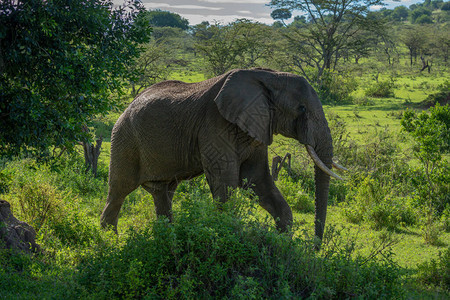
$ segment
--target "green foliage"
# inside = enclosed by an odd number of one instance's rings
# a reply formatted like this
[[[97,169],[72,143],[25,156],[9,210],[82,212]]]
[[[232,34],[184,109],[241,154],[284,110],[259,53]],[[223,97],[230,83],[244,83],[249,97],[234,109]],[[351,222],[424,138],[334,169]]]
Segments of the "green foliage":
[[[418,272],[418,280],[423,283],[427,285],[432,285],[441,287],[445,291],[450,292],[450,246],[442,252],[440,252],[437,260],[433,259],[428,262],[425,262],[417,266]]]
[[[117,104],[116,97],[109,97],[123,86],[123,78],[128,76],[126,67],[129,62],[139,54],[139,43],[146,42],[150,33],[148,25],[138,16],[144,8],[138,0],[127,1],[124,6],[113,8],[113,1],[73,1],[68,4],[64,1],[29,0],[31,1],[0,1],[0,96],[2,100],[0,104],[0,154],[16,155],[23,149],[43,156],[49,155],[48,146],[72,148],[76,142],[87,139],[82,129],[83,125],[97,114],[105,113]]]
[[[401,124],[404,130],[409,133],[415,142],[414,151],[415,155],[425,164],[428,162],[432,163],[436,163],[442,159],[442,153],[446,153],[450,152],[450,105],[446,105],[442,106],[437,103],[436,106],[429,109],[429,115],[426,111],[419,114],[411,110],[405,111]]]
[[[438,239],[439,231],[435,223],[444,210],[450,206],[450,168],[447,159],[442,156],[443,153],[449,153],[450,149],[450,105],[440,106],[438,102],[436,106],[429,109],[429,113],[425,112],[417,114],[413,111],[406,111],[401,121],[402,128],[411,135],[415,143],[413,147],[413,153],[419,160],[421,164],[419,168],[415,169],[412,182],[417,192],[417,202],[424,208],[425,214],[423,225],[423,230],[425,241],[432,244],[439,243]]]
[[[419,7],[411,11],[410,16],[412,24],[413,23],[423,24],[424,23],[432,23],[431,15],[432,13],[430,10],[423,7]]]
[[[269,5],[276,9],[284,9],[290,11],[300,11],[304,13],[308,21],[297,28],[296,26],[291,26],[282,34],[287,38],[289,45],[289,52],[287,56],[291,59],[290,63],[307,77],[307,68],[313,68],[316,72],[315,76],[317,84],[321,85],[322,76],[327,76],[327,72],[334,70],[343,57],[342,52],[349,53],[353,51],[358,51],[368,47],[369,40],[363,39],[369,33],[378,31],[383,20],[380,18],[369,18],[369,7],[381,4],[381,0],[362,0],[354,1],[350,4],[340,1],[331,1],[325,0],[311,1],[272,0]],[[355,40],[354,37],[360,32],[362,37]],[[308,80],[313,81],[311,76]],[[350,23],[346,20],[352,20]]]
[[[271,17],[275,20],[281,20],[282,23],[284,19],[285,20],[286,20],[292,17],[292,13],[287,9],[276,9],[271,12]]]
[[[149,11],[145,12],[145,18],[149,21],[150,25],[157,27],[170,27],[179,28],[186,31],[189,27],[189,22],[188,20],[173,12],[157,10],[152,10],[154,11]]]
[[[441,10],[446,11],[450,11],[450,1],[446,1],[448,2],[444,2],[441,7]]]
[[[315,207],[314,204],[314,198],[310,195],[304,191],[300,183],[295,181],[290,177],[284,176],[280,176],[278,183],[279,188],[283,196],[292,209],[300,212],[309,213],[314,212]]]
[[[437,93],[431,94],[423,101],[423,104],[427,106],[433,106],[437,104],[435,103],[438,103],[443,106],[450,102],[450,81],[446,80],[443,84],[439,85]]]
[[[274,31],[268,26],[263,24],[255,23],[245,19],[241,19],[227,25],[203,23],[197,25],[193,28],[195,41],[194,48],[204,57],[206,64],[206,73],[215,76],[222,74],[233,68],[248,68],[261,66],[261,61],[268,61],[272,59],[273,37]]]
[[[99,192],[99,188],[104,182],[84,174],[82,170],[77,170],[72,163],[77,163],[72,158],[67,165],[53,166],[58,172],[53,171],[51,167],[43,165],[38,166],[34,160],[28,160],[12,162],[3,170],[11,174],[11,179],[8,186],[9,192],[5,197],[10,203],[17,218],[32,225],[44,240],[48,247],[58,248],[62,244],[74,244],[87,245],[99,238],[92,223],[83,217],[81,206],[78,196],[84,196],[88,193],[92,195]],[[100,198],[106,192],[104,188],[100,188]],[[74,181],[82,179],[84,183],[78,184]],[[72,183],[71,187],[66,183]],[[77,171],[82,171],[80,175]]]
[[[174,224],[169,224],[164,220],[157,221],[153,226],[130,232],[123,247],[113,246],[91,260],[85,260],[78,268],[78,281],[93,297],[108,298],[136,297],[159,298],[230,298],[244,296],[249,299],[266,298],[339,298],[349,294],[364,298],[401,297],[402,292],[399,269],[389,261],[368,260],[363,257],[351,258],[351,246],[342,251],[328,247],[322,256],[314,252],[311,242],[277,233],[266,220],[258,218],[254,210],[254,204],[246,198],[251,195],[243,191],[236,191],[221,212],[217,210],[210,197],[198,197],[191,194],[181,202],[180,211],[176,214]],[[338,233],[328,235],[330,245],[338,244],[342,237]]]
[[[391,230],[395,230],[401,225],[411,225],[416,223],[415,211],[411,209],[411,205],[406,202],[409,200],[394,195],[388,192],[395,190],[392,186],[383,186],[378,180],[368,177],[355,185],[347,196],[347,202],[341,204],[344,215],[351,223],[359,223],[363,221],[369,222],[377,230],[384,228]]]
[[[404,21],[408,18],[409,14],[409,12],[408,8],[402,5],[400,6],[395,7],[391,15],[391,18],[397,21]]]
[[[381,81],[379,81],[368,87],[365,91],[365,95],[367,96],[381,98],[394,97],[394,90],[395,84],[393,79],[391,78],[392,79]]]
[[[333,105],[351,103],[353,99],[351,93],[357,89],[358,85],[357,81],[349,75],[345,76],[336,72],[326,71],[322,74],[321,83],[318,87],[318,91],[320,99],[323,104],[335,104]]]
[[[129,70],[137,75],[130,79],[130,83],[132,90],[132,97],[134,97],[146,88],[155,83],[168,79],[173,67],[171,64],[174,54],[174,47],[169,44],[167,40],[163,39],[158,40],[152,39],[149,43],[144,46],[142,54],[129,66]]]

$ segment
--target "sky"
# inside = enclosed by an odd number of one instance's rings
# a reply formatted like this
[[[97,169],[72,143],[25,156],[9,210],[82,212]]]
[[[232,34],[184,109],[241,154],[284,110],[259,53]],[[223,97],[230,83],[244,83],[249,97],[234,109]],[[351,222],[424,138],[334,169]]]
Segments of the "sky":
[[[212,23],[217,23],[226,24],[240,18],[244,18],[268,24],[272,24],[274,21],[270,16],[272,9],[267,5],[271,0],[165,0],[141,0],[148,10],[152,10],[159,9],[176,13],[189,20],[190,25],[195,25],[205,21]],[[412,4],[422,2],[424,0],[403,0],[397,1],[389,0],[385,0],[386,7],[391,9],[402,4],[408,7]],[[124,0],[113,0],[117,4],[121,4]],[[299,15],[299,12],[293,12],[293,16]],[[379,7],[373,7],[374,10],[381,8]]]

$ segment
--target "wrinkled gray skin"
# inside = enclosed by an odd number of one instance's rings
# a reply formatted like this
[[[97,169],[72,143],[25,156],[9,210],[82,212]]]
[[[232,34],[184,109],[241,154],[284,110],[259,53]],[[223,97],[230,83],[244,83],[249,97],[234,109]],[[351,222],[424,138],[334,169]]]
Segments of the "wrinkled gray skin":
[[[286,231],[293,221],[291,210],[272,179],[268,163],[268,147],[271,143],[273,134],[280,134],[297,140],[303,144],[312,146],[322,161],[331,169],[332,159],[332,138],[321,104],[315,91],[304,78],[291,74],[259,69],[247,70],[233,70],[220,76],[199,83],[186,83],[178,81],[165,81],[152,86],[136,97],[114,125],[111,141],[111,158],[109,178],[109,191],[106,204],[101,217],[102,227],[110,225],[117,231],[118,214],[126,196],[141,185],[153,196],[157,215],[172,218],[172,197],[179,182],[205,173],[214,198],[225,202],[228,196],[227,188],[241,186],[245,178],[259,198],[259,204],[274,217],[277,227],[282,231]],[[315,166],[316,202],[315,235],[322,239],[326,216],[330,177]]]

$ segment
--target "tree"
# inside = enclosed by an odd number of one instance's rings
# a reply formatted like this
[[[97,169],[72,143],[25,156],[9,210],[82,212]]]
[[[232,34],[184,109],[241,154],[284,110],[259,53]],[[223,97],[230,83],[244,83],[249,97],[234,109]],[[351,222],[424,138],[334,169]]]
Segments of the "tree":
[[[133,64],[130,64],[130,70],[135,76],[129,80],[132,90],[132,96],[134,97],[144,89],[149,86],[163,80],[167,79],[172,70],[171,61],[173,54],[173,48],[162,38],[158,40],[153,38],[149,44],[145,45],[143,53],[137,58]]]
[[[352,38],[359,32],[373,28],[377,28],[377,20],[366,18],[371,6],[382,4],[382,0],[294,0],[272,0],[270,4],[272,7],[288,9],[289,11],[298,10],[306,13],[309,21],[306,26],[297,29],[293,28],[286,36],[290,40],[291,46],[297,48],[296,55],[293,56],[293,62],[310,81],[315,78],[311,78],[305,68],[310,68],[317,71],[314,76],[320,85],[320,79],[325,72],[329,71],[335,67],[339,59],[339,53],[346,49],[354,47],[356,40]]]
[[[441,10],[446,11],[450,11],[450,1],[446,1],[448,2],[443,3],[441,7]]]
[[[96,115],[106,112],[117,104],[116,97],[111,97],[112,92],[118,91],[124,84],[123,78],[128,76],[126,67],[131,60],[139,54],[139,44],[148,41],[150,31],[147,23],[139,16],[144,9],[138,0],[128,1],[122,6],[113,9],[113,1],[87,0],[83,1],[33,0],[9,0],[0,2],[0,129],[0,154],[16,155],[23,150],[42,156],[49,156],[49,146],[71,148],[79,141],[87,141],[88,137],[85,127],[86,123]]]
[[[411,136],[414,142],[413,151],[414,156],[419,160],[419,167],[413,171],[412,182],[416,189],[419,202],[423,208],[424,216],[423,228],[425,240],[428,242],[433,243],[436,238],[434,237],[436,231],[433,227],[434,221],[442,214],[445,209],[450,207],[450,185],[448,184],[450,179],[450,169],[448,159],[442,155],[450,153],[450,107],[448,104],[441,107],[438,102],[434,107],[430,108],[428,112],[424,111],[419,114],[413,111],[408,110],[404,114],[401,121],[402,128]]]
[[[183,18],[179,15],[168,11],[155,10],[153,11],[149,11],[145,13],[148,20],[151,25],[157,27],[172,27],[179,28],[186,31],[189,27],[189,22],[187,19]]]
[[[194,46],[197,52],[198,52],[205,58],[207,67],[207,72],[214,76],[219,75],[229,70],[236,64],[238,56],[242,50],[240,45],[237,41],[238,39],[237,32],[231,25],[223,26],[219,24],[209,25],[203,24],[194,34],[196,41]]]
[[[283,23],[282,24],[286,26],[286,25],[284,22],[284,20],[286,20],[292,17],[292,13],[287,9],[282,8],[280,9],[276,9],[272,11],[271,16],[274,20],[279,20]]]
[[[216,25],[202,24],[198,25],[194,28],[195,48],[205,59],[208,71],[211,75],[219,75],[235,67],[249,68],[257,66],[259,61],[270,56],[270,50],[272,47],[270,27],[262,24],[252,22],[246,19],[242,19],[227,25],[214,24]]]
[[[410,13],[411,21],[411,23],[420,23],[417,21],[420,21],[422,23],[427,23],[425,22],[432,23],[432,19],[431,18],[432,12],[429,10],[423,7],[419,7],[415,9]]]
[[[403,6],[399,6],[395,7],[391,15],[391,18],[396,21],[406,21],[409,15],[409,11],[408,8],[402,5]]]
[[[240,54],[239,67],[245,68],[258,67],[262,61],[267,61],[272,55],[273,48],[275,48],[273,45],[274,31],[267,25],[245,19],[241,19],[231,24],[233,28],[237,33],[237,41],[241,50]]]
[[[407,27],[403,30],[401,39],[402,41],[407,47],[409,51],[410,60],[410,64],[412,67],[413,63],[413,58],[415,62],[417,59],[417,57],[420,53],[421,49],[425,46],[427,37],[421,33],[417,27]]]

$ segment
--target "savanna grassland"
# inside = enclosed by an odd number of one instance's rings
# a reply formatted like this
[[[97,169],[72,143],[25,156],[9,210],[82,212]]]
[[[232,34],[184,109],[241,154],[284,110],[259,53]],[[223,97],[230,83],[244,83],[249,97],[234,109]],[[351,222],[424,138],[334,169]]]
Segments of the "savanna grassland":
[[[36,228],[42,253],[33,257],[2,250],[1,295],[6,298],[107,298],[111,296],[128,298],[141,297],[208,297],[216,293],[244,299],[249,291],[256,296],[276,295],[289,297],[346,298],[353,292],[368,298],[445,298],[448,293],[448,273],[450,234],[447,214],[427,225],[425,215],[410,180],[420,166],[412,151],[413,142],[400,125],[402,112],[420,107],[424,92],[420,87],[423,81],[433,88],[425,93],[437,91],[442,78],[418,75],[415,79],[400,80],[410,85],[421,82],[416,88],[396,85],[394,95],[408,93],[415,101],[396,96],[382,99],[369,98],[371,105],[350,104],[339,106],[325,106],[331,129],[338,137],[337,157],[350,171],[343,173],[344,182],[332,181],[326,236],[323,249],[318,253],[312,252],[314,213],[312,163],[303,149],[295,142],[277,136],[270,150],[271,156],[292,153],[292,168],[282,168],[277,185],[294,211],[294,239],[278,234],[270,216],[255,204],[255,200],[245,191],[237,191],[223,213],[216,210],[203,176],[180,185],[174,200],[174,225],[156,220],[151,195],[140,189],[128,196],[121,213],[118,237],[99,228],[99,215],[105,202],[109,156],[109,143],[105,138],[96,179],[86,172],[81,153],[68,155],[50,164],[41,164],[30,158],[5,162],[1,174],[2,198],[10,202],[17,217],[30,223]],[[113,114],[98,121],[96,128],[107,133],[118,114]],[[448,193],[448,182],[442,182],[443,193]],[[428,229],[431,233],[428,241],[425,233]],[[353,148],[352,153],[341,153]]]
[[[115,108],[94,115],[86,127],[92,143],[97,138],[103,138],[96,177],[87,168],[82,147],[77,142],[72,149],[56,146],[46,147],[53,157],[38,157],[27,151],[0,158],[0,199],[10,201],[15,217],[35,227],[40,251],[32,255],[0,248],[0,299],[213,299],[448,299],[450,295],[450,106],[450,73],[447,59],[436,43],[429,43],[427,49],[417,48],[416,58],[406,45],[405,30],[422,30],[432,40],[440,29],[448,28],[448,17],[441,1],[425,1],[424,5],[410,8],[405,17],[393,18],[395,11],[378,13],[389,19],[391,40],[396,42],[395,47],[384,40],[336,58],[340,62],[317,78],[314,68],[294,65],[294,49],[285,38],[294,31],[307,27],[308,21],[299,17],[290,26],[254,24],[246,19],[222,26],[203,23],[186,29],[153,25],[153,36],[131,68],[142,76],[129,78]],[[101,229],[99,218],[107,196],[111,130],[121,112],[144,87],[165,79],[195,82],[214,76],[218,69],[266,67],[307,76],[320,95],[332,134],[335,159],[349,170],[338,172],[345,180],[331,180],[326,232],[320,251],[316,251],[317,241],[314,236],[314,186],[313,163],[302,146],[295,141],[277,135],[269,149],[269,163],[276,156],[291,154],[291,163],[282,165],[276,184],[293,210],[294,223],[290,234],[279,234],[269,214],[257,205],[257,198],[248,190],[237,189],[221,211],[215,204],[203,175],[179,185],[174,198],[174,222],[156,218],[152,196],[141,188],[127,196],[120,214],[118,235]],[[245,47],[254,51],[232,57],[229,65],[219,65],[208,55],[216,44],[242,28],[256,30],[260,39],[275,50],[266,52],[254,41],[235,39],[239,44],[220,45],[238,54]],[[429,8],[420,24],[413,11]],[[390,52],[389,60],[382,54]]]

